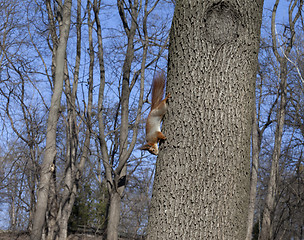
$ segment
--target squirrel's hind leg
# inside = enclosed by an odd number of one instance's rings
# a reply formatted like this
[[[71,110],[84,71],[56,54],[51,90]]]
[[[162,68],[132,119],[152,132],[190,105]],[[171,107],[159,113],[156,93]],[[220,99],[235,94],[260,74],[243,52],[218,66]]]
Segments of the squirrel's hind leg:
[[[161,132],[157,132],[157,138],[160,140],[166,140],[167,139],[165,135]]]

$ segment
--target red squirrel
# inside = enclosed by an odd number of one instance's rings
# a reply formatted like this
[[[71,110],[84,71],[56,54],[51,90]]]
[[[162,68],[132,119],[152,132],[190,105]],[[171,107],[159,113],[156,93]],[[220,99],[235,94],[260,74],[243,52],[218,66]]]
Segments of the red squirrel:
[[[160,127],[161,121],[166,112],[168,108],[167,100],[171,97],[170,93],[162,100],[164,94],[165,82],[166,82],[165,78],[164,73],[160,73],[153,79],[152,88],[152,100],[151,109],[146,122],[146,144],[139,148],[142,150],[148,150],[151,154],[158,155],[159,152],[158,147],[158,142],[161,140],[166,140],[166,138],[161,131]]]

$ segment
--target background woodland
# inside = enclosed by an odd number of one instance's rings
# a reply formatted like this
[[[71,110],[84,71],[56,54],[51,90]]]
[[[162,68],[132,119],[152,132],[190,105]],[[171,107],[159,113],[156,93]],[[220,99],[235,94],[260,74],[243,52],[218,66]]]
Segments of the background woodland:
[[[151,83],[155,73],[167,69],[169,34],[176,1],[164,0],[149,0],[115,1],[87,0],[6,1],[0,0],[0,120],[1,124],[0,159],[0,230],[27,231],[32,234],[32,239],[41,234],[46,239],[65,239],[71,232],[94,234],[109,239],[120,237],[138,239],[146,236],[156,157],[137,149],[145,142],[145,122],[150,106]],[[251,184],[247,239],[304,239],[304,64],[304,36],[303,1],[297,0],[265,1],[263,13],[255,96],[256,106],[251,135]]]

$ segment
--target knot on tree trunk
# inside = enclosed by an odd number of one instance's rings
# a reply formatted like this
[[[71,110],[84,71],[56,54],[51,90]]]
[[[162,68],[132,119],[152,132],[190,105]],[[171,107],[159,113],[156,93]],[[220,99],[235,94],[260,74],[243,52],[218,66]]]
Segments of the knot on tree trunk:
[[[231,42],[235,40],[239,37],[239,33],[240,29],[239,28],[241,21],[240,14],[235,7],[230,4],[226,2],[220,2],[212,5],[207,9],[205,14],[204,25],[206,33],[204,38],[207,41],[216,45],[220,45]]]

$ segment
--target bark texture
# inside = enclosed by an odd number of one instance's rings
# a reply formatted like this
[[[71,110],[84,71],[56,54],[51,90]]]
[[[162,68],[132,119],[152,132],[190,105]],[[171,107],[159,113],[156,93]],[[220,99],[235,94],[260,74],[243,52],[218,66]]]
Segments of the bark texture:
[[[157,162],[148,229],[148,239],[211,239],[242,240],[246,238],[247,211],[249,202],[250,154],[250,141],[255,83],[263,1],[259,0],[251,1],[204,1],[193,0],[189,1],[177,1],[170,37],[167,91],[173,95],[169,102],[169,109],[163,124],[164,133],[167,137],[167,141],[160,146],[160,152]]]

